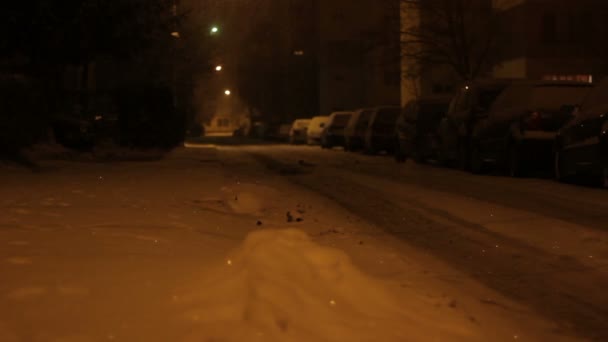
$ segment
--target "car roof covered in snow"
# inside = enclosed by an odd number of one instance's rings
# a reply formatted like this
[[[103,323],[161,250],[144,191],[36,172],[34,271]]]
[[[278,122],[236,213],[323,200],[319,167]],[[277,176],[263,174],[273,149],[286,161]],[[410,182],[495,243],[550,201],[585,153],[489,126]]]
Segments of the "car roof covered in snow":
[[[520,115],[522,110],[543,110],[554,111],[559,110],[565,106],[576,105],[582,101],[593,86],[588,83],[565,81],[523,81],[514,83],[506,89],[496,100],[492,106],[490,112],[490,117],[496,119],[502,119],[514,117]]]
[[[292,124],[292,128],[304,128],[310,125],[312,119],[296,119]]]

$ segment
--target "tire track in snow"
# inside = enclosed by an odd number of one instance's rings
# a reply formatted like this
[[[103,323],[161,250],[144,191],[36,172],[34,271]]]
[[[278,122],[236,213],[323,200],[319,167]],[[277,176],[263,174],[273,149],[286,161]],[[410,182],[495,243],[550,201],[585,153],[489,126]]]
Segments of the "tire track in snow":
[[[557,323],[561,334],[570,334],[594,340],[608,341],[608,295],[605,290],[608,286],[608,277],[592,268],[584,265],[573,258],[548,253],[518,240],[490,231],[482,225],[472,223],[444,212],[439,213],[434,209],[412,201],[400,201],[384,194],[379,190],[341,177],[339,171],[323,169],[313,173],[306,171],[303,167],[285,163],[266,154],[252,153],[253,157],[272,171],[282,174],[295,184],[325,196],[364,219],[382,228],[396,237],[415,247],[431,253],[480,282],[515,300],[523,302]],[[437,215],[449,220],[450,224],[434,219]],[[279,170],[294,170],[286,175]]]

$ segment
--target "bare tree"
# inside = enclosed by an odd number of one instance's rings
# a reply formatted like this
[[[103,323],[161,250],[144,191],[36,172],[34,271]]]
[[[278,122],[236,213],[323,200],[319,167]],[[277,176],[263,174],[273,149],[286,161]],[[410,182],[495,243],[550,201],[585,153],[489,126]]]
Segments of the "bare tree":
[[[462,80],[473,79],[487,72],[497,60],[499,52],[498,45],[500,30],[498,17],[493,9],[492,0],[401,0],[400,8],[401,20],[401,44],[402,58],[409,60],[408,67],[404,71],[406,77],[419,74],[421,68],[436,66],[449,66]]]

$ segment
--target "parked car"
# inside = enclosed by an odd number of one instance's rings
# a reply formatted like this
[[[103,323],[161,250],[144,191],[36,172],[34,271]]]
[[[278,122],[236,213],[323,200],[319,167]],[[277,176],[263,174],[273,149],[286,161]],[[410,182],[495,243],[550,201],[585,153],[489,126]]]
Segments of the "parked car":
[[[439,134],[440,139],[439,158],[440,163],[447,165],[452,165],[456,162],[459,168],[466,169],[470,163],[470,153],[469,148],[473,122],[474,118],[487,112],[495,100],[502,92],[514,80],[506,79],[487,79],[485,80],[477,80],[464,83],[457,91],[450,104],[447,114],[442,120],[439,126]]]
[[[344,131],[345,139],[345,150],[352,151],[362,150],[365,146],[364,142],[365,140],[365,135],[371,118],[374,112],[374,109],[369,108],[367,109],[360,109],[356,111],[352,114],[346,127]]]
[[[289,137],[289,133],[292,126],[292,124],[279,123],[275,122],[276,123],[269,123],[266,128],[266,133],[264,138],[271,141],[280,142],[287,142]]]
[[[56,141],[60,144],[66,147],[78,150],[88,150],[92,149],[95,143],[95,134],[94,125],[92,121],[70,116],[61,116],[54,119],[52,125],[53,133]]]
[[[293,123],[289,132],[289,141],[291,144],[306,143],[307,141],[307,131],[309,126],[311,122],[311,119],[296,119]]]
[[[571,119],[572,108],[581,102],[592,87],[589,83],[550,81],[524,81],[512,83],[496,100],[488,113],[480,112],[476,115],[470,149],[471,153],[471,171],[480,172],[485,164],[490,163],[506,166],[509,176],[519,176],[523,175],[534,166],[539,166],[552,159],[554,142],[557,131]]]
[[[448,110],[451,98],[450,96],[442,96],[440,97],[431,97],[410,101],[403,110],[397,121],[395,135],[395,159],[399,162],[404,162],[409,156],[417,161],[423,161],[429,158],[436,157],[438,149],[438,138],[437,133],[439,125]]]
[[[321,136],[326,126],[329,121],[329,116],[317,116],[313,117],[308,128],[307,135],[307,145],[321,145]]]
[[[344,147],[345,143],[345,129],[352,115],[352,112],[347,112],[344,111],[340,112],[335,112],[330,115],[329,120],[322,134],[321,139],[321,146],[324,148],[332,148],[338,146]]]
[[[368,128],[365,135],[365,153],[374,154],[378,152],[385,151],[389,153],[393,153],[394,143],[394,138],[396,123],[401,111],[401,108],[396,106],[389,106],[385,107],[379,107],[374,110],[370,120]]]
[[[587,95],[580,106],[574,110],[572,118],[558,133],[556,138],[554,158],[555,175],[558,180],[564,180],[571,176],[582,175],[591,176],[599,181],[604,187],[608,187],[608,79],[605,79]]]

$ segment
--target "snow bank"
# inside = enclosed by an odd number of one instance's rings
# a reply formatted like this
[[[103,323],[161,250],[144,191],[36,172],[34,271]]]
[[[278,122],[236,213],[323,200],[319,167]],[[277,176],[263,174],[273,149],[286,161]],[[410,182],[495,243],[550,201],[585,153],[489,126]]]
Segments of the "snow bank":
[[[304,232],[290,229],[258,231],[249,235],[243,244],[218,269],[206,274],[199,287],[186,296],[173,298],[180,304],[187,307],[185,318],[194,324],[193,332],[186,341],[220,340],[227,341],[405,341],[417,340],[424,341],[437,339],[460,340],[476,339],[466,325],[456,319],[444,318],[432,309],[432,305],[419,296],[411,296],[405,301],[394,296],[383,283],[367,276],[358,270],[343,252],[315,244]]]

